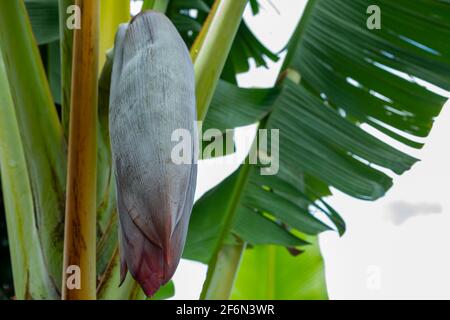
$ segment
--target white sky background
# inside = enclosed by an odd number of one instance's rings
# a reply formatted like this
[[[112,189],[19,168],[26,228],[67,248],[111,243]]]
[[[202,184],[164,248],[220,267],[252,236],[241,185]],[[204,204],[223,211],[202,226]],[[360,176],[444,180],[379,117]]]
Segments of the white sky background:
[[[353,199],[333,189],[334,196],[327,200],[343,217],[347,223],[347,232],[341,239],[336,233],[328,232],[320,236],[320,242],[326,265],[326,272],[329,294],[331,299],[450,299],[450,251],[448,247],[450,240],[450,201],[448,183],[450,176],[450,154],[448,150],[448,138],[450,134],[450,103],[447,103],[430,136],[426,139],[427,143],[424,149],[412,154],[422,160],[409,172],[394,179],[394,186],[385,197],[375,202],[367,202]],[[250,27],[265,45],[272,50],[279,51],[284,47],[304,9],[305,1],[279,0],[273,1],[276,5],[276,11],[267,0],[261,0],[262,8],[261,13],[254,18],[248,9],[245,18]],[[176,299],[198,299],[206,270],[203,265],[188,261],[182,261],[174,278],[176,289]],[[236,169],[237,165],[221,163],[215,160],[200,162],[199,170],[197,198]],[[275,81],[281,62],[274,64],[270,64],[270,69],[259,68],[238,77],[240,85],[248,87],[270,87]],[[254,127],[239,130],[237,134],[237,154],[234,158],[244,159]]]

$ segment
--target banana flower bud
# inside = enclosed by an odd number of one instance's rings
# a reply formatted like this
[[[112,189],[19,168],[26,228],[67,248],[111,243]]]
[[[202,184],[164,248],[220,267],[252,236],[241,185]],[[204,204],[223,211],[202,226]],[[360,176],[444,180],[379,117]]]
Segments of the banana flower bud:
[[[173,276],[182,254],[193,204],[196,183],[197,169],[196,160],[198,148],[196,122],[196,110],[194,69],[186,45],[170,20],[160,13],[148,11],[138,15],[128,24],[121,25],[116,37],[110,96],[110,135],[117,190],[117,207],[119,216],[121,279],[122,283],[129,271],[134,279],[138,281],[148,296],[152,295]],[[181,164],[176,164],[171,157],[174,145],[172,134],[177,129],[187,130],[191,135],[188,151],[191,161]]]

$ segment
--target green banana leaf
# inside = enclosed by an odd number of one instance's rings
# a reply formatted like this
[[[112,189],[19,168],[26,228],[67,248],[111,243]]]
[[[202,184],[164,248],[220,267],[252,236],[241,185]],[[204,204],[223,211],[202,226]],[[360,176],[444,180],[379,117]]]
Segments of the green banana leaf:
[[[324,263],[319,250],[318,244],[314,243],[306,248],[305,252],[301,253],[297,256],[293,256],[289,251],[284,248],[277,246],[258,246],[246,250],[243,258],[232,294],[231,298],[239,300],[322,300],[328,299],[327,287],[325,282]]]
[[[272,111],[274,103],[280,94],[281,88],[261,89],[256,88],[252,89],[243,89],[239,88],[235,85],[223,80],[220,80],[209,109],[208,114],[203,125],[203,130],[214,128],[219,130],[224,133],[228,129],[244,126],[255,123],[263,119]]]
[[[332,228],[320,220],[306,208],[312,207],[330,217],[331,221],[335,223],[335,228],[342,234],[345,229],[345,224],[337,213],[322,200],[321,203],[315,202],[315,198],[310,197],[299,188],[274,176],[268,178],[260,176],[258,167],[243,166],[221,184],[204,195],[195,205],[190,222],[186,247],[183,254],[184,258],[195,260],[206,263],[211,259],[215,248],[219,245],[221,232],[226,224],[228,215],[235,215],[231,230],[233,234],[252,245],[276,244],[288,247],[302,246],[309,244],[290,230],[293,229],[313,236]],[[233,197],[233,191],[239,187],[239,177],[242,173],[247,176],[238,199]],[[236,243],[234,237],[230,234],[224,241],[228,244]],[[267,183],[262,186],[261,182]]]
[[[161,288],[151,299],[152,300],[166,300],[174,296],[175,294],[175,287],[173,281],[169,281],[169,283],[168,283]]]
[[[62,100],[61,95],[62,90],[61,87],[61,72],[60,49],[60,41],[56,41],[46,45],[47,53],[47,67],[46,65],[47,76],[53,99],[56,104],[61,105]]]
[[[2,116],[0,120],[0,160],[1,180],[9,240],[9,248],[14,275],[14,284],[15,294],[18,299],[32,298],[37,299],[56,298],[58,294],[45,261],[38,232],[35,211],[35,205],[31,190],[31,181],[27,166],[26,157],[21,139],[17,118],[2,56],[0,54],[0,112]]]
[[[412,147],[422,146],[415,137],[427,137],[435,118],[447,99],[425,87],[421,80],[446,90],[450,89],[450,46],[447,40],[450,35],[449,23],[450,11],[450,3],[443,1],[426,0],[410,1],[380,1],[358,0],[353,1],[313,0],[308,3],[308,14],[300,41],[288,64],[300,73],[304,85],[319,99],[356,124],[365,123],[401,142]],[[369,5],[378,5],[382,11],[381,30],[369,30],[366,26],[367,15],[366,11]]]
[[[58,8],[58,0],[25,0],[26,8],[29,15],[36,41],[39,45],[43,44],[47,44],[59,40],[59,31]]]
[[[8,300],[14,296],[13,279],[11,268],[10,250],[9,248],[7,231],[6,218],[3,212],[4,212],[3,195],[0,187],[0,300]]]
[[[52,279],[52,285],[58,288],[61,284],[63,232],[65,182],[66,174],[66,143],[48,83],[42,60],[39,54],[38,48],[34,39],[24,3],[20,1],[1,1],[0,6],[0,46],[14,103],[15,113],[19,130],[32,192],[32,200],[34,207],[39,237],[39,241],[43,248],[45,264]],[[14,141],[4,140],[2,143],[16,145]]]

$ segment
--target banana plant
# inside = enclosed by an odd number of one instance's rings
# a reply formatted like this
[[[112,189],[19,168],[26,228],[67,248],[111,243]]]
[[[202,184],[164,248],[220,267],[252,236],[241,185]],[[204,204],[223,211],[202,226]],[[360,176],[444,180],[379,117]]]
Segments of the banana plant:
[[[276,85],[271,88],[239,88],[236,75],[250,70],[249,59],[253,59],[257,66],[267,66],[267,60],[278,61],[281,55],[270,51],[260,43],[242,18],[246,5],[256,14],[261,10],[259,0],[145,0],[142,9],[160,11],[169,18],[189,49],[194,69],[198,119],[204,121],[203,129],[213,128],[224,134],[231,129],[255,123],[274,137],[279,129],[279,145],[255,143],[252,150],[261,155],[269,155],[275,150],[279,152],[279,172],[273,175],[261,175],[264,164],[251,165],[248,160],[234,173],[196,202],[192,211],[183,257],[208,264],[208,272],[200,299],[327,299],[323,265],[316,237],[323,231],[335,230],[340,234],[345,233],[345,222],[326,201],[333,187],[356,198],[372,201],[382,197],[392,185],[394,174],[401,174],[410,169],[418,160],[370,134],[365,128],[371,128],[411,148],[421,148],[445,101],[433,88],[450,89],[450,48],[447,41],[450,31],[450,5],[444,1],[332,0],[310,0],[286,48],[286,57]],[[114,76],[114,36],[120,25],[130,19],[129,0],[17,0],[0,2],[0,170],[15,295],[20,299],[145,299],[145,294],[131,275],[121,280],[116,185],[109,135],[109,98]],[[81,290],[71,294],[67,290],[67,268],[72,264],[82,264]],[[381,10],[381,29],[367,28],[368,8],[375,5]],[[78,7],[83,12],[82,29],[67,27]],[[163,299],[173,295],[174,287],[170,281],[152,299]]]

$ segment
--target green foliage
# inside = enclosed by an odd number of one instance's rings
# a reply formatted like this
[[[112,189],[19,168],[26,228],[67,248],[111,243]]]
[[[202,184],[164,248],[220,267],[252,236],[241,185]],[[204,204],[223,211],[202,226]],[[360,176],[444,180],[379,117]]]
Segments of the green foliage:
[[[299,44],[290,62],[291,67],[298,70],[302,77],[302,82],[317,99],[337,110],[351,122],[368,124],[405,144],[415,147],[421,146],[416,139],[405,137],[405,133],[419,137],[426,137],[431,129],[434,118],[438,115],[446,99],[430,91],[417,80],[420,79],[447,90],[450,88],[450,81],[448,76],[450,69],[450,47],[448,47],[450,7],[448,3],[426,0],[415,1],[413,5],[411,1],[375,1],[363,0],[349,1],[315,0],[310,2],[311,12]],[[366,26],[366,8],[374,3],[382,8],[382,28],[378,30],[369,30]]]
[[[218,186],[207,193],[197,202],[194,208],[190,223],[187,243],[184,253],[185,258],[196,260],[207,263],[211,258],[220,238],[220,231],[226,222],[227,216],[232,209],[236,215],[231,228],[231,232],[243,240],[253,245],[276,244],[291,247],[300,246],[308,243],[291,232],[290,228],[295,228],[303,233],[314,234],[331,229],[307,210],[308,206],[314,206],[334,218],[340,229],[344,225],[337,213],[329,208],[330,212],[320,206],[300,190],[295,185],[289,184],[275,176],[268,178],[259,176],[259,168],[250,167],[248,177],[235,207],[230,203],[237,200],[232,198],[233,191],[236,187],[238,182],[238,176],[242,173],[243,167]],[[231,235],[226,239],[227,243],[235,243]],[[212,212],[210,207],[215,207]]]
[[[5,215],[3,215],[4,210],[3,199],[3,195],[0,187],[0,300],[6,300],[12,297],[14,293],[12,274],[11,262],[9,249],[7,229]]]
[[[25,0],[26,8],[29,15],[33,30],[36,40],[39,45],[51,43],[59,39],[59,31],[58,8],[58,0]]]
[[[212,128],[217,129],[224,132],[228,129],[249,125],[260,121],[272,111],[274,103],[280,92],[280,88],[262,89],[244,89],[223,80],[222,79],[219,83],[209,109],[203,128],[205,130]]]
[[[236,74],[246,72],[250,70],[249,59],[251,58],[255,60],[257,67],[262,66],[267,67],[267,60],[278,61],[279,57],[264,46],[255,36],[248,27],[244,21],[242,21],[237,34],[226,63],[222,77],[230,82],[235,83],[236,79]],[[212,0],[171,0],[167,12],[168,16],[173,22],[190,48],[197,37],[214,1]],[[192,9],[197,13],[194,17],[191,13]]]
[[[165,300],[170,298],[174,296],[175,294],[175,287],[173,281],[169,281],[165,286],[161,287],[161,289],[150,299],[153,300]]]
[[[426,137],[446,100],[416,80],[422,79],[442,88],[448,89],[448,69],[450,65],[447,42],[450,8],[449,4],[423,0],[411,7],[409,2],[402,5],[386,1],[374,1],[383,8],[382,30],[370,31],[366,25],[366,9],[373,2],[364,0],[349,1],[311,0],[288,48],[288,57],[283,69],[285,78],[265,122],[267,129],[280,129],[280,172],[274,177],[258,177],[258,182],[252,182],[251,169],[246,187],[238,186],[242,191],[241,197],[236,197],[245,207],[248,214],[244,219],[240,206],[236,206],[237,212],[228,212],[222,204],[229,200],[226,195],[235,188],[232,177],[227,179],[223,183],[200,199],[194,210],[188,238],[197,247],[204,241],[206,250],[200,253],[193,250],[189,242],[186,251],[187,257],[204,261],[210,256],[210,267],[214,265],[214,255],[219,255],[221,244],[210,245],[214,241],[224,241],[210,236],[219,226],[212,226],[211,215],[204,214],[209,203],[216,208],[212,218],[220,222],[220,211],[227,215],[235,215],[234,223],[222,247],[235,236],[250,243],[271,244],[275,240],[266,238],[267,232],[256,233],[252,230],[263,230],[260,225],[255,225],[250,217],[268,220],[286,227],[285,234],[292,228],[311,234],[323,231],[310,210],[317,200],[329,194],[328,187],[333,186],[356,198],[374,200],[384,195],[392,185],[392,176],[379,168],[389,169],[393,173],[400,174],[410,169],[417,160],[374,137],[360,126],[366,124],[409,146],[418,148],[423,145],[410,136]],[[333,209],[322,202],[321,206],[342,233],[344,224]],[[232,118],[234,110],[231,103],[222,106],[223,118]],[[195,233],[207,226],[211,226],[211,231],[200,236]],[[293,78],[301,78],[301,84],[293,83]],[[235,126],[249,123],[235,121]],[[436,30],[430,38],[429,29]],[[300,205],[300,209],[293,209],[295,204]],[[312,216],[300,223],[300,219]],[[270,151],[270,146],[262,152]]]
[[[324,267],[324,263],[320,253],[318,244],[314,243],[297,256],[293,256],[289,251],[284,248],[277,246],[259,246],[246,250],[239,272],[232,295],[232,299],[247,300],[328,300],[328,295],[325,280]]]
[[[15,295],[19,300],[32,297],[36,299],[53,298],[57,297],[57,290],[52,281],[44,256],[38,231],[35,213],[36,205],[33,200],[31,181],[26,161],[26,155],[21,139],[18,122],[14,108],[13,99],[10,92],[10,87],[6,74],[6,68],[0,55],[0,112],[2,116],[0,120],[0,157],[1,183],[3,190],[3,196],[9,240],[9,248],[11,255],[11,265],[14,272],[14,281]],[[5,270],[6,276],[9,270]],[[11,284],[5,283],[6,287]]]
[[[39,241],[42,245],[44,253],[45,264],[55,284],[59,285],[61,277],[63,220],[64,212],[65,169],[66,165],[65,141],[54,103],[51,94],[43,64],[36,45],[24,4],[20,1],[0,2],[0,45],[4,61],[15,109],[15,113],[20,134],[20,141],[23,146],[23,150],[32,193],[32,201],[35,211],[36,223],[32,225],[37,227],[39,234]],[[8,139],[3,142],[14,146],[18,143]]]

